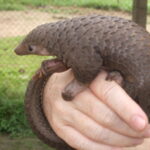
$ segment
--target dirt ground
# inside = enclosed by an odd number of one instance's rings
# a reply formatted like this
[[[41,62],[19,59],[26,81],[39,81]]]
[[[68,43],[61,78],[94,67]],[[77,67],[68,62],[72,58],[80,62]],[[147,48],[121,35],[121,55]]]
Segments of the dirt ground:
[[[71,18],[76,16],[92,14],[96,14],[107,15],[117,16],[129,19],[131,19],[131,15],[129,13],[112,11],[97,10],[93,9],[81,8],[75,8],[57,7],[53,7],[45,10],[52,10],[48,12],[40,11],[35,9],[23,11],[0,11],[0,37],[10,37],[14,36],[23,35],[27,34],[30,30],[37,26],[37,25],[49,22],[53,22],[64,19]],[[148,29],[150,32],[150,26],[148,23]]]
[[[0,150],[55,150],[51,148],[50,148],[35,137],[29,138],[11,138],[7,136],[4,136],[0,135]],[[150,139],[148,139],[141,145],[136,147],[130,148],[125,148],[122,150],[150,150]]]
[[[12,138],[8,136],[4,135],[0,135],[0,150],[55,150],[51,148],[50,148],[46,145],[41,142],[40,140],[35,137],[26,138],[20,137]]]
[[[0,37],[9,37],[21,35],[25,35],[26,34],[31,30],[38,25],[49,22],[53,22],[64,19],[71,18],[76,16],[92,14],[96,14],[107,15],[118,16],[124,18],[131,19],[131,14],[123,12],[109,11],[99,10],[84,8],[77,8],[57,7],[53,7],[45,10],[52,10],[48,12],[47,12],[36,10],[37,9],[22,11],[0,11]],[[150,32],[150,24],[149,25],[148,23],[147,28]]]

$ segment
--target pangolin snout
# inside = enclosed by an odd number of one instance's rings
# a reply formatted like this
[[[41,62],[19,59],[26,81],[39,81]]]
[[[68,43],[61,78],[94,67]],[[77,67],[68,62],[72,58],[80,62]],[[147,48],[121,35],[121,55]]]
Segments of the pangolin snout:
[[[20,46],[17,46],[14,50],[14,52],[18,55],[23,55],[23,51],[22,46],[18,45]]]
[[[18,50],[16,47],[14,51],[17,55],[19,55]]]

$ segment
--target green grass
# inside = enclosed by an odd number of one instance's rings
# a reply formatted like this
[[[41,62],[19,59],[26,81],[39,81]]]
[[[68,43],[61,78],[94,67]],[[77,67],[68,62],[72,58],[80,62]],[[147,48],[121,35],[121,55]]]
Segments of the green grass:
[[[50,3],[55,6],[72,6],[85,7],[92,8],[101,9],[105,9],[109,10],[107,9],[123,10],[130,11],[132,7],[132,0],[125,0],[127,1],[118,0],[120,1],[116,0],[60,0],[62,1],[56,0],[51,0]]]
[[[17,37],[15,38],[6,38],[0,39],[0,61],[1,59],[0,68],[0,132],[3,133],[7,133],[11,135],[17,135],[21,134],[22,135],[31,133],[31,131],[28,126],[24,114],[23,104],[24,96],[27,84],[31,77],[34,73],[37,68],[39,68],[40,64],[43,59],[46,59],[46,57],[32,56],[17,56],[13,51],[13,50],[17,44],[22,38],[23,37]]]
[[[43,59],[47,59],[47,57],[31,56],[18,56],[14,54],[13,50],[18,43],[22,38],[23,37],[17,37],[13,38],[4,38],[0,39],[0,61],[1,59],[0,68],[0,150],[53,150],[44,144],[35,137],[30,129],[25,117],[24,112],[24,95],[28,81],[29,81],[32,75],[35,71],[40,65],[40,64]]]
[[[1,72],[0,80],[1,82],[0,87],[0,91],[4,91],[1,93],[0,94],[1,98],[6,97],[11,97],[11,98],[16,100],[21,98],[21,96],[24,91],[27,84],[27,82],[31,76],[40,65],[40,62],[47,57],[33,56],[17,56],[13,51],[13,50],[17,44],[21,39],[21,37],[16,37],[18,38],[6,38],[0,39],[0,59],[2,63],[0,65],[0,74]]]
[[[10,0],[4,1],[6,0],[0,0],[0,10],[16,10],[25,9],[27,7],[37,7],[54,6],[72,6],[83,7],[87,7],[100,9],[113,9],[118,10],[131,11],[132,7],[132,0],[124,0],[126,1],[120,0]],[[150,6],[150,1],[149,4]]]
[[[0,10],[21,10],[29,8],[38,7],[56,6],[67,6],[84,7],[99,9],[114,10],[120,10],[130,12],[132,11],[132,4],[133,0],[98,0],[0,0]],[[148,11],[150,14],[150,1],[148,1]]]

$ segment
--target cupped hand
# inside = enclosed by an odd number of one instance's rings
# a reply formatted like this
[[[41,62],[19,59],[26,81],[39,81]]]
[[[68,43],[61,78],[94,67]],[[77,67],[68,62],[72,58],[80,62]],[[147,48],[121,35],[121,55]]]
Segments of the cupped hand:
[[[150,136],[150,128],[147,117],[140,107],[132,100],[118,84],[113,81],[106,81],[107,73],[105,72],[101,72],[94,81],[90,84],[88,88],[79,94],[71,101],[64,101],[62,97],[61,98],[61,93],[64,88],[74,77],[71,70],[69,70],[62,73],[56,73],[51,76],[46,85],[44,92],[44,96],[43,105],[45,114],[49,122],[56,134],[72,147],[79,150],[119,150],[123,147],[134,146],[142,143],[143,139]]]

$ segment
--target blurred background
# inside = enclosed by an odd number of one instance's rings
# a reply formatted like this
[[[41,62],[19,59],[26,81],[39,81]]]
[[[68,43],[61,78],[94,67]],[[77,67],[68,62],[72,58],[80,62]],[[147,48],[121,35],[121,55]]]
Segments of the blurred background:
[[[83,15],[96,14],[105,15],[118,16],[123,18],[132,19],[149,31],[150,31],[150,1],[146,0],[0,0],[0,150],[51,150],[47,146],[40,142],[34,135],[30,129],[25,118],[24,113],[23,105],[24,95],[26,88],[27,84],[31,77],[40,65],[41,61],[48,58],[47,57],[33,56],[16,56],[13,50],[25,35],[34,28],[38,25],[49,22],[54,22]],[[145,148],[142,150],[150,150]]]

